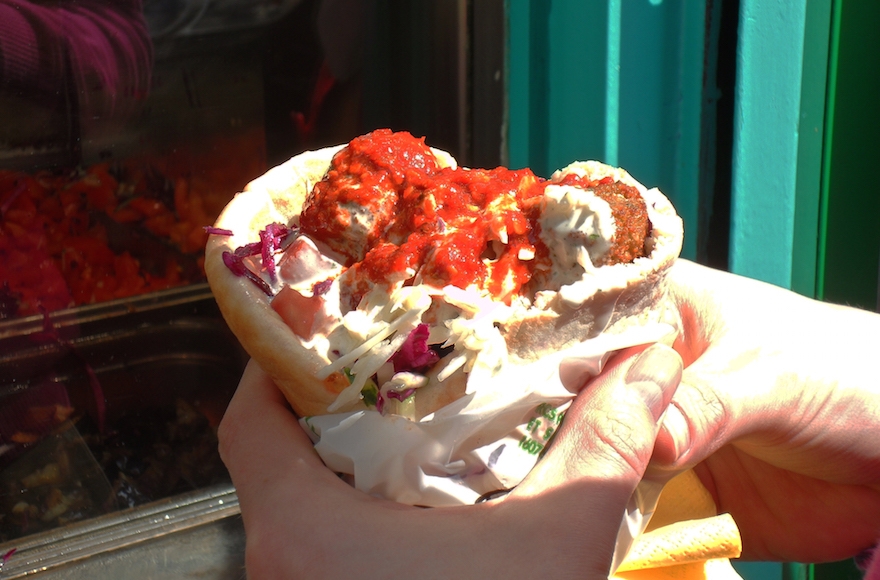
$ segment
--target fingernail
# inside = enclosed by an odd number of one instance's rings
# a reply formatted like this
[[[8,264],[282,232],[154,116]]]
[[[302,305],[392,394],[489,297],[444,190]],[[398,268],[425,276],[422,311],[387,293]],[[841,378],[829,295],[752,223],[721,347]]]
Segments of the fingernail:
[[[655,455],[654,460],[662,464],[674,464],[690,447],[690,433],[687,421],[679,408],[674,405],[669,405],[663,418],[662,426],[655,445]]]
[[[676,387],[681,379],[682,363],[680,356],[671,348],[661,344],[654,344],[641,353],[626,373],[625,382],[635,388],[641,391],[645,401],[652,413],[655,420],[658,420],[663,413],[671,396],[667,396],[668,392]]]

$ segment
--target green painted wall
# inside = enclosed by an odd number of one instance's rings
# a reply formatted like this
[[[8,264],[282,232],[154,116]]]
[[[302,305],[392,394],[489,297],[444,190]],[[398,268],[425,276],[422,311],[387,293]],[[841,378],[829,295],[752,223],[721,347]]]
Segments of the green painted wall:
[[[684,256],[693,258],[696,253],[696,229],[699,198],[701,107],[706,13],[706,4],[681,0],[581,2],[574,0],[508,0],[509,50],[508,69],[509,101],[508,162],[513,167],[529,166],[543,176],[576,160],[595,159],[624,167],[647,186],[656,186],[669,196],[684,219],[686,230]]]

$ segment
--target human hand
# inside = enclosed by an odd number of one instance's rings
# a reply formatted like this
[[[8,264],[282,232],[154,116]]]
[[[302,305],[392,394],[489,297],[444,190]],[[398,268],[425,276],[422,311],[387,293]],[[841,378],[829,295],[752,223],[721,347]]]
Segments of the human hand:
[[[880,353],[880,315],[811,300],[772,286],[679,260],[671,270],[669,282],[683,319],[683,333],[676,345],[686,364],[683,379],[664,420],[651,468],[674,470],[693,467],[714,498],[719,510],[733,515],[742,534],[744,559],[821,562],[848,558],[880,539],[880,381],[872,363]]]
[[[220,452],[230,472],[239,497],[246,536],[246,565],[249,578],[355,578],[529,578],[552,573],[553,578],[607,578],[623,512],[649,461],[658,428],[657,421],[668,404],[681,376],[681,360],[671,349],[657,345],[632,358],[617,357],[615,364],[577,397],[546,456],[517,488],[503,498],[469,506],[422,509],[371,497],[349,486],[324,466],[280,392],[256,363],[250,362],[219,428]]]

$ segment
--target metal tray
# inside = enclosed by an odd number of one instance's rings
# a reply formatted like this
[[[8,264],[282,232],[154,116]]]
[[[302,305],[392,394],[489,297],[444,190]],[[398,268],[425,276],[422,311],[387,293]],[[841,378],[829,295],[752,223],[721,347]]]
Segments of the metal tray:
[[[9,580],[26,577],[42,579],[91,580],[128,578],[151,579],[201,578],[207,580],[236,580],[244,577],[244,537],[237,498],[230,484],[204,490],[153,503],[144,507],[97,518],[55,531],[30,536],[20,542],[0,544],[0,555],[16,550],[0,569],[0,579]]]
[[[57,331],[64,337],[74,337],[87,334],[95,335],[104,332],[111,332],[123,326],[134,326],[142,324],[152,324],[187,316],[203,316],[209,318],[218,318],[218,311],[209,287],[207,283],[198,283],[106,302],[53,311],[45,316],[37,315],[0,320],[0,366],[6,366],[5,358],[14,350],[34,345],[32,334],[45,331],[47,324]]]
[[[225,324],[206,285],[194,285],[127,300],[4,322],[0,327],[0,502],[0,557],[14,551],[0,569],[0,580],[38,572],[47,577],[126,577],[120,567],[137,566],[139,577],[190,577],[197,567],[201,578],[242,577],[243,537],[237,514],[237,499],[216,450],[215,431],[248,358]],[[52,493],[78,508],[57,519],[48,503]],[[44,418],[46,408],[64,411],[46,423],[33,423],[31,415]]]

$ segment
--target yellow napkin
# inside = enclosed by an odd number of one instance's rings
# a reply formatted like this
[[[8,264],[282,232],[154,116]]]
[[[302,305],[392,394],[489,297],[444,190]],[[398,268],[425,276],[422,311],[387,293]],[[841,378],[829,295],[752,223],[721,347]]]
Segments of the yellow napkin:
[[[742,580],[731,565],[728,559],[740,557],[741,541],[737,526],[728,514],[716,515],[716,507],[710,495],[693,472],[689,471],[676,477],[665,486],[654,514],[645,533],[636,539],[628,554],[612,578],[637,580]]]

